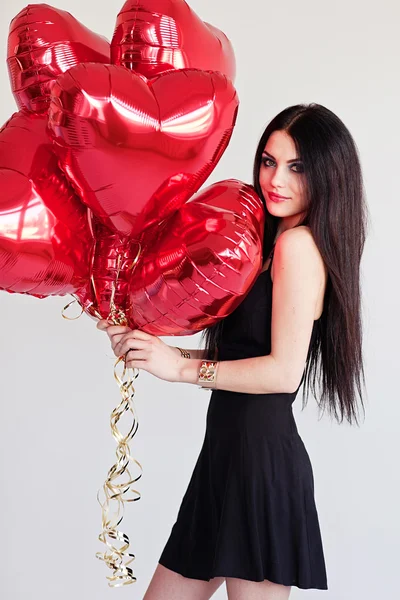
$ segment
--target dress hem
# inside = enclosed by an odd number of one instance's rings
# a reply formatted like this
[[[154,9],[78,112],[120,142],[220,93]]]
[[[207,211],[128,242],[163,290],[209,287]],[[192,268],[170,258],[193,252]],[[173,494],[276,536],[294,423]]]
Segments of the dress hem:
[[[299,582],[285,583],[287,582],[279,581],[275,580],[269,577],[264,577],[264,579],[253,579],[250,577],[242,576],[244,575],[239,576],[231,574],[221,573],[217,571],[213,576],[209,578],[205,576],[195,576],[187,574],[184,569],[179,569],[172,567],[163,560],[159,559],[158,563],[168,569],[185,577],[189,579],[194,579],[208,582],[212,579],[218,577],[224,577],[235,578],[244,580],[248,581],[261,582],[267,580],[273,583],[290,587],[295,587],[306,590],[307,589],[328,590],[328,586],[324,586],[323,584],[310,585],[302,584]]]

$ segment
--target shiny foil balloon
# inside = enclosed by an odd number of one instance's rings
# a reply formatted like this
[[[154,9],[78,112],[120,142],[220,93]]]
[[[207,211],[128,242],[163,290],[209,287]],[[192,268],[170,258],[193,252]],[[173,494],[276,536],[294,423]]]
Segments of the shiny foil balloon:
[[[7,62],[12,90],[18,107],[38,113],[47,111],[48,105],[49,91],[52,83],[59,75],[75,65],[85,62],[110,63],[110,50],[109,43],[105,38],[94,33],[79,22],[69,13],[45,4],[29,4],[10,22],[7,53]]]
[[[233,84],[223,74],[192,69],[169,71],[149,80],[123,67],[90,63],[76,66],[57,78],[52,90],[49,111],[49,126],[64,170],[76,187],[82,200],[93,212],[101,223],[120,235],[140,240],[146,230],[153,228],[183,205],[203,184],[216,166],[229,142],[236,119],[238,100]]]
[[[25,293],[40,297],[72,293],[87,283],[93,242],[92,234],[87,219],[87,211],[77,197],[59,167],[46,131],[47,119],[41,116],[21,112],[13,115],[0,132],[0,288],[10,292]]]
[[[89,314],[104,318],[109,314],[111,298],[117,298],[118,305],[126,316],[129,325],[155,335],[186,335],[195,333],[215,323],[232,312],[246,296],[262,268],[262,247],[264,227],[264,206],[252,186],[236,180],[226,180],[214,184],[197,194],[164,222],[152,239],[142,246],[130,241],[123,245],[115,234],[105,235],[101,233],[92,269],[93,282],[75,295]]]
[[[232,46],[226,35],[214,26],[202,21],[184,0],[128,0],[123,6],[118,16],[111,44],[111,62],[125,67],[149,78],[171,69],[195,68],[218,71],[224,74],[233,82],[235,78],[235,59]]]

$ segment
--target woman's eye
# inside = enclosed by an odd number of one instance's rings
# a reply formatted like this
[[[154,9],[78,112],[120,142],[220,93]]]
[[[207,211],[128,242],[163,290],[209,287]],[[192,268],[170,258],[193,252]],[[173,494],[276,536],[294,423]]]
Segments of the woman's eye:
[[[299,173],[303,173],[304,171],[303,165],[299,163],[296,163],[291,166],[292,170],[294,169],[294,171],[292,172]],[[266,158],[265,157],[262,161],[265,166],[271,166],[266,163],[272,163],[273,166],[275,163],[272,159]]]
[[[263,164],[267,164],[265,163],[270,162],[274,163],[274,162],[273,160],[268,158],[264,158],[263,160]]]
[[[293,164],[295,165],[291,165],[296,168],[295,172],[300,173],[304,172],[304,169],[302,165],[300,164]]]

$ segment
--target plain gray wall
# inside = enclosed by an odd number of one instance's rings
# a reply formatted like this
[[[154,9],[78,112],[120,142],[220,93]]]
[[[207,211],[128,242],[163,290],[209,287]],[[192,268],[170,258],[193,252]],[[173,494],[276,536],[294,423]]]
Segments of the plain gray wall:
[[[360,429],[331,422],[326,414],[319,422],[315,400],[301,413],[301,389],[293,406],[298,426],[313,463],[316,496],[328,573],[329,591],[303,591],[293,588],[292,597],[330,598],[336,600],[391,598],[396,596],[399,552],[399,436],[400,408],[398,388],[399,338],[398,312],[399,210],[397,187],[399,168],[399,4],[394,0],[381,1],[349,0],[271,3],[263,1],[193,0],[191,5],[203,19],[223,29],[234,44],[237,61],[237,87],[241,103],[237,125],[229,147],[207,184],[230,177],[251,181],[253,154],[265,124],[282,109],[298,102],[319,102],[332,110],[347,124],[360,150],[372,222],[362,264],[362,275],[367,385],[366,418]],[[105,547],[96,539],[101,530],[101,510],[95,496],[114,460],[115,443],[110,434],[109,417],[120,396],[113,375],[113,357],[106,334],[97,330],[89,316],[68,323],[60,313],[71,297],[43,299],[0,293],[1,327],[0,360],[1,370],[0,463],[1,493],[0,596],[6,600],[92,598],[111,598],[105,577],[112,573],[94,555]],[[131,445],[133,455],[143,466],[144,474],[136,485],[143,498],[127,505],[122,528],[130,537],[137,582],[116,593],[128,598],[142,598],[173,524],[203,440],[209,394],[191,385],[166,383],[142,371],[136,385],[136,404],[140,427]],[[90,28],[111,39],[116,15],[123,1],[66,0],[52,4],[69,11]],[[5,62],[9,20],[27,3],[9,0],[0,5],[0,37],[2,41],[0,121],[5,122],[16,107],[9,85]],[[165,339],[168,343],[197,348],[200,335]],[[227,598],[224,587],[214,597]]]

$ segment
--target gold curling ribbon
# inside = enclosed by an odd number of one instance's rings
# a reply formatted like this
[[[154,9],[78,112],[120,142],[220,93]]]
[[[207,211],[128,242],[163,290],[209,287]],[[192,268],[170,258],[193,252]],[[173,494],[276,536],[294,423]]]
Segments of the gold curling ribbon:
[[[138,420],[135,413],[133,399],[135,392],[133,381],[139,376],[139,369],[133,368],[134,375],[129,379],[125,380],[126,372],[126,355],[117,359],[114,365],[114,377],[118,384],[122,398],[120,404],[111,412],[110,423],[112,434],[117,443],[116,455],[118,460],[110,469],[103,485],[105,500],[101,503],[98,490],[97,497],[98,501],[102,508],[102,531],[98,538],[102,542],[107,546],[108,550],[96,553],[96,557],[105,562],[108,567],[113,570],[113,575],[107,578],[109,587],[119,587],[133,583],[137,580],[133,573],[133,569],[128,566],[135,558],[134,554],[128,552],[130,544],[129,537],[118,528],[124,517],[124,503],[137,501],[142,497],[139,491],[130,489],[131,485],[140,479],[143,473],[142,465],[131,456],[129,444],[138,430]],[[128,321],[123,311],[117,308],[114,302],[115,294],[123,256],[119,254],[117,258],[117,271],[110,299],[110,311],[106,320],[116,325],[128,325]],[[63,319],[72,320],[78,319],[85,311],[101,319],[102,317],[92,303],[85,308],[73,293],[74,300],[65,306],[62,312]],[[117,426],[120,419],[128,410],[133,415],[133,421],[128,434],[123,435]],[[81,313],[76,317],[70,318],[63,314],[76,301],[81,308]],[[141,471],[137,478],[133,479],[128,468],[130,462],[135,462],[139,467]],[[139,258],[142,248],[138,241],[139,248],[136,256],[127,270],[132,270]],[[121,361],[125,362],[121,378],[117,373],[116,368]],[[117,510],[112,518],[110,509],[112,501],[117,503]],[[93,275],[91,275],[91,282],[95,297],[97,297]],[[116,483],[116,480],[124,475],[128,477],[127,481]],[[136,493],[137,497],[128,498],[124,496],[130,492]],[[110,541],[115,540],[121,543],[119,547]]]
[[[135,559],[135,555],[128,552],[130,544],[128,535],[117,529],[123,518],[125,502],[131,502],[139,500],[141,496],[137,490],[132,491],[139,495],[134,498],[125,498],[124,495],[131,491],[130,486],[141,478],[143,470],[141,464],[130,455],[129,443],[138,430],[138,421],[136,417],[132,400],[135,393],[133,382],[139,375],[139,369],[133,368],[133,377],[125,381],[126,367],[126,355],[117,359],[114,366],[114,376],[119,386],[122,398],[119,406],[114,409],[111,415],[111,428],[112,434],[117,443],[116,455],[118,460],[110,469],[103,487],[105,500],[102,504],[98,496],[98,500],[102,508],[102,532],[98,537],[108,548],[110,552],[96,553],[96,557],[104,561],[108,567],[113,570],[113,575],[108,578],[110,587],[119,587],[130,584],[136,581],[133,571],[128,565]],[[107,320],[118,325],[127,325],[128,321],[123,311],[117,308],[114,301],[117,284],[123,256],[119,254],[117,260],[117,270],[110,300],[110,311]],[[116,426],[123,414],[129,410],[133,416],[133,422],[129,432],[125,437]],[[133,480],[128,468],[130,461],[136,462],[142,472]],[[110,501],[117,501],[118,509],[113,521],[109,518],[110,506]],[[138,261],[142,248],[139,242],[138,253],[128,269],[132,269]],[[125,361],[121,379],[115,369],[121,361]],[[114,481],[125,474],[129,477],[127,481],[118,484]],[[122,542],[119,548],[110,542],[110,538]]]
[[[62,317],[67,320],[76,320],[81,317],[84,311],[84,308],[76,297],[75,296],[73,300],[66,305],[62,310]],[[74,317],[69,317],[64,314],[64,312],[73,304],[77,302],[81,309],[81,313],[78,315]]]
[[[138,430],[138,424],[132,400],[135,393],[133,382],[139,374],[138,369],[132,369],[136,372],[132,378],[125,381],[126,367],[125,363],[121,380],[116,371],[116,367],[121,361],[125,361],[125,357],[119,357],[114,366],[114,376],[120,388],[122,399],[118,407],[114,409],[111,415],[111,428],[112,434],[117,443],[116,455],[118,460],[110,469],[103,487],[105,498],[104,504],[101,502],[98,494],[98,500],[102,508],[102,532],[98,539],[107,545],[109,551],[95,553],[96,557],[104,561],[113,571],[113,575],[108,578],[110,587],[119,587],[133,583],[136,579],[132,569],[128,565],[135,559],[135,555],[128,552],[130,543],[128,535],[117,529],[123,518],[124,502],[132,502],[140,499],[140,492],[132,490],[138,497],[127,498],[123,497],[130,491],[130,486],[141,478],[143,470],[141,464],[130,455],[129,443]],[[133,416],[133,422],[129,432],[124,436],[117,426],[120,419],[129,410]],[[130,461],[136,462],[142,472],[136,478],[132,478],[128,468]],[[114,518],[109,518],[111,501],[117,502],[117,511]],[[116,540],[122,543],[119,548],[109,540]],[[128,477],[127,481],[115,482],[124,475]]]

